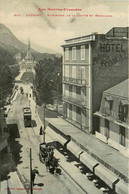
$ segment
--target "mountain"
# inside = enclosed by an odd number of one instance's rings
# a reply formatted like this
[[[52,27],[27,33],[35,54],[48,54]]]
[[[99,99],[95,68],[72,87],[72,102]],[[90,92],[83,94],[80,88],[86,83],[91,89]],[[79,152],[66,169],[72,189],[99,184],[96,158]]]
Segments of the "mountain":
[[[27,49],[27,45],[26,45],[16,38],[12,32],[11,32],[9,28],[7,28],[4,24],[0,24],[0,44],[2,48],[3,46],[3,48],[8,50],[12,53],[15,53],[20,51],[23,52],[21,51],[26,51]],[[38,51],[36,51],[32,49],[32,51],[36,52]]]
[[[4,49],[5,50],[9,51],[10,53],[14,55],[18,53],[18,52],[25,53],[23,54],[24,56],[27,50],[27,45],[22,42],[11,32],[9,28],[8,28],[3,24],[0,23],[0,47]],[[38,57],[44,54],[46,55],[47,53],[47,55],[52,54],[52,55],[54,54],[56,55],[54,52],[55,51],[50,50],[47,48],[42,47],[42,51],[44,52],[35,51],[38,50],[38,49],[35,50],[31,48],[31,52],[35,54],[35,55],[38,54]],[[61,56],[60,54],[56,54],[59,56]],[[35,47],[38,48],[38,46]],[[39,48],[40,50],[40,47]]]

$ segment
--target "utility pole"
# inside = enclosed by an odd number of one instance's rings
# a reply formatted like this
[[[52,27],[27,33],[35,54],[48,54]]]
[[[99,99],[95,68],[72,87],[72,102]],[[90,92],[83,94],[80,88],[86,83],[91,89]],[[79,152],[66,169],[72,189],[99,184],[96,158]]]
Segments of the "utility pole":
[[[46,103],[44,106],[44,123],[43,136],[43,143],[45,143],[45,127],[46,129],[45,124],[45,113]]]
[[[32,158],[31,147],[30,150],[30,185],[31,189],[30,187],[31,191],[31,194],[33,194],[33,190],[32,179]]]

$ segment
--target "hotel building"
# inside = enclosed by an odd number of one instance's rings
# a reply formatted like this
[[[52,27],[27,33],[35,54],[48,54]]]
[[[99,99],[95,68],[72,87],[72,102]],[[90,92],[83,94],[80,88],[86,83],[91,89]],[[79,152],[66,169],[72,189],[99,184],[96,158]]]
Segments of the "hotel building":
[[[93,113],[99,110],[102,95],[103,91],[108,89],[128,78],[128,28],[124,27],[115,27],[105,34],[100,34],[94,33],[89,35],[66,40],[66,44],[62,45],[64,51],[63,64],[63,115],[69,122],[78,127],[82,130],[86,132],[94,133],[94,130],[98,129],[99,125],[99,120],[96,116],[93,120]]]

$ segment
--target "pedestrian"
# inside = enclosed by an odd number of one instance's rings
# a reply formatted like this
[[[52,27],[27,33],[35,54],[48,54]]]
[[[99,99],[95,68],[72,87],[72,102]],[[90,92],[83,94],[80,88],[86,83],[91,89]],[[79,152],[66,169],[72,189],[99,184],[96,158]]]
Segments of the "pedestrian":
[[[41,125],[40,130],[40,131],[39,135],[43,135],[43,130]]]
[[[36,174],[39,174],[38,170],[34,169],[33,169],[31,173],[31,180],[33,187],[34,185],[34,183]]]

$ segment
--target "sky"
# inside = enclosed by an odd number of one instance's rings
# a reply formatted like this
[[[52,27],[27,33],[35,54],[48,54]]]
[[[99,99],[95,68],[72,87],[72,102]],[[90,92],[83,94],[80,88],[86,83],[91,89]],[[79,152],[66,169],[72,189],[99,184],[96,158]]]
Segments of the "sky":
[[[18,39],[27,44],[28,38],[30,38],[31,46],[35,49],[42,52],[42,47],[44,47],[52,50],[55,52],[62,53],[61,45],[65,44],[65,40],[76,37],[90,34],[94,32],[102,33],[106,33],[113,27],[118,27],[120,26],[125,27],[129,26],[128,21],[129,5],[129,1],[111,0],[101,0],[103,1],[95,0],[1,0],[0,7],[0,22],[6,25]],[[48,10],[48,8],[53,9],[62,9],[66,8],[69,9],[78,9],[74,11],[67,10],[57,11],[53,10]],[[29,15],[30,14],[35,14],[35,16]]]

